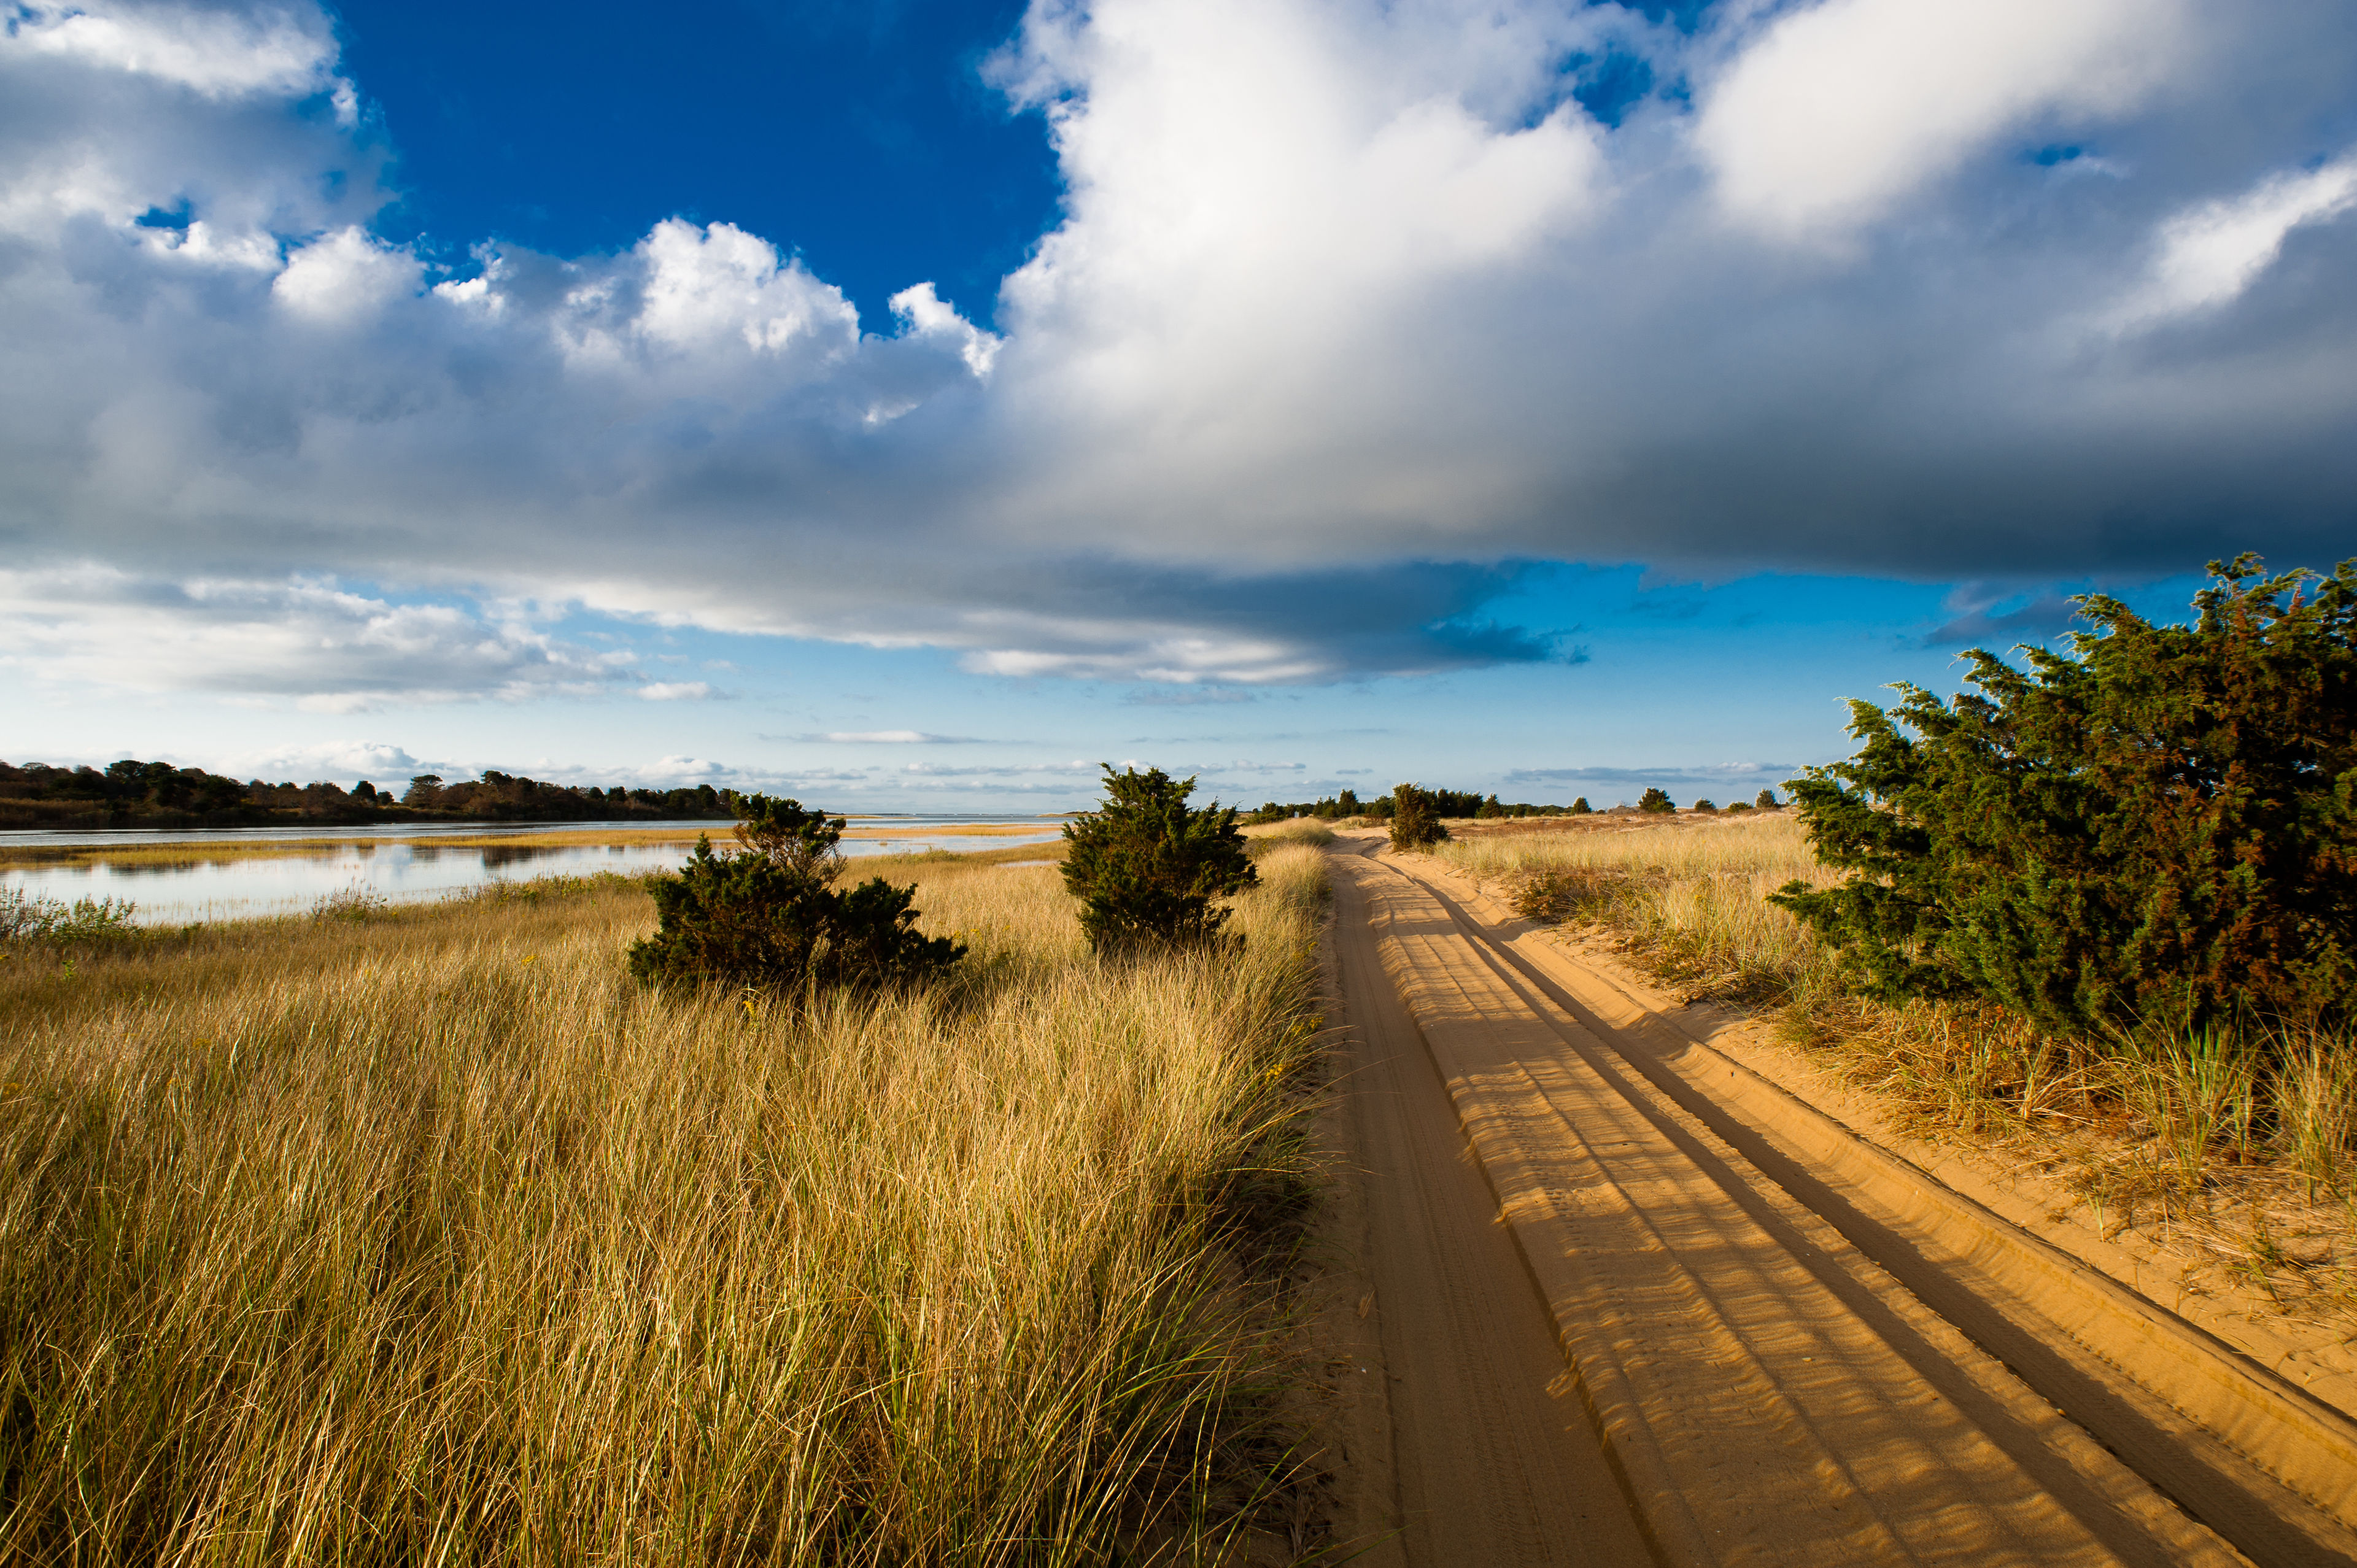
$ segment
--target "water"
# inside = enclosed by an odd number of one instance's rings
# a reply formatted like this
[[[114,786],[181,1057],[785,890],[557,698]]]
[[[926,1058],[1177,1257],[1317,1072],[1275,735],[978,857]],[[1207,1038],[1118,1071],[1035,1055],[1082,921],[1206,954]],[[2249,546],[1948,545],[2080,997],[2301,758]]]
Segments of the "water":
[[[477,831],[415,824],[377,829],[265,829],[201,832],[0,832],[0,847],[65,848],[93,845],[149,845],[192,840],[247,842],[334,836],[353,841],[277,854],[242,854],[162,863],[85,860],[68,865],[0,864],[0,895],[15,892],[71,903],[83,898],[131,900],[141,924],[171,925],[305,912],[328,897],[361,890],[394,902],[422,901],[494,883],[611,872],[635,875],[676,868],[693,848],[690,843],[536,845],[532,837],[557,831],[601,830],[615,824],[544,824]],[[846,838],[841,848],[850,857],[938,849],[967,851],[1051,841],[1059,831],[1050,824],[1019,834],[974,834],[955,832],[992,819],[896,818],[876,821],[873,826],[943,828],[941,833],[884,841]],[[689,823],[725,845],[731,822]],[[423,835],[447,840],[458,832],[474,843],[428,844],[405,842]]]

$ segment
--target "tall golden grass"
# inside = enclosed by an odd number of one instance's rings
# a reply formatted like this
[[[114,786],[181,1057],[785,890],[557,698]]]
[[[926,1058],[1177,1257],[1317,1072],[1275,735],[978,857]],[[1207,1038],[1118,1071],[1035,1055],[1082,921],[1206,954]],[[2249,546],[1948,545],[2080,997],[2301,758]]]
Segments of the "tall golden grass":
[[[1287,1441],[1274,1411],[1288,1369],[1270,1303],[1308,1171],[1297,1133],[1315,1058],[1310,949],[1324,872],[1312,847],[1271,852],[1236,918],[1243,950],[1110,968],[1090,960],[1054,869],[913,862],[928,927],[973,944],[963,979],[930,994],[831,1001],[799,1015],[748,996],[642,993],[622,975],[621,950],[651,924],[646,896],[617,879],[341,920],[257,922],[100,954],[16,953],[0,972],[0,1561],[52,1563],[1091,1563],[1215,1560],[1284,1480]]]
[[[1658,974],[1699,992],[1757,1002],[1785,999],[1799,991],[1831,983],[1830,958],[1796,919],[1766,901],[1766,895],[1793,879],[1818,884],[1832,879],[1816,861],[1797,817],[1783,812],[1719,818],[1679,818],[1657,824],[1624,827],[1607,821],[1587,831],[1490,833],[1444,842],[1434,853],[1481,880],[1501,883],[1519,911],[1532,918],[1594,924],[1611,929]]]

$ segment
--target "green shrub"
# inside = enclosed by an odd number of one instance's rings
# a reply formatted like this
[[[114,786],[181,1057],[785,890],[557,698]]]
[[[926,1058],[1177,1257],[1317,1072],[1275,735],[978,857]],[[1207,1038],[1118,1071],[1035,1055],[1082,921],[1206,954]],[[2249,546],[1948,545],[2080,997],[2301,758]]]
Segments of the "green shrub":
[[[1448,831],[1440,822],[1434,794],[1409,782],[1397,785],[1393,793],[1394,809],[1389,830],[1392,847],[1403,851],[1421,849],[1448,839]]]
[[[1706,798],[1698,798],[1691,808],[1692,811],[1701,814],[1715,814],[1719,810],[1715,803]]]
[[[79,898],[70,907],[61,900],[40,896],[28,897],[21,888],[0,889],[0,941],[26,941],[60,945],[134,939],[141,929],[133,923],[136,907],[131,900]]]
[[[1755,799],[1754,804],[1757,809],[1765,810],[1774,810],[1781,809],[1781,803],[1772,789],[1763,788]]]
[[[1864,989],[1884,996],[1977,993],[2069,1033],[2135,1027],[2178,1036],[2244,1013],[2309,1025],[2348,1020],[2357,980],[2357,561],[2324,579],[2302,571],[2266,577],[2248,554],[2229,565],[2214,562],[2192,626],[2154,626],[2100,594],[2076,601],[2094,630],[2074,634],[2068,654],[2025,647],[2023,670],[1978,650],[1967,655],[1975,692],[1946,703],[1909,685],[1892,711],[1852,703],[1858,754],[1791,785],[1819,857],[1855,875],[1822,891],[1793,883],[1773,897],[1844,952]]]
[[[1212,904],[1258,882],[1232,808],[1186,806],[1195,779],[1174,780],[1158,768],[1116,771],[1104,764],[1105,800],[1098,810],[1066,824],[1062,833],[1070,846],[1062,867],[1067,888],[1082,901],[1081,924],[1093,950],[1105,954],[1205,944],[1219,940],[1230,911]]]
[[[915,930],[914,886],[896,887],[877,877],[842,893],[831,886],[843,868],[838,844],[844,822],[790,800],[755,795],[737,799],[739,853],[716,854],[704,836],[678,875],[660,876],[649,884],[659,915],[659,930],[629,950],[630,972],[641,982],[710,983],[796,993],[839,987],[864,988],[918,982],[943,973],[964,954],[964,945]]]
[[[1653,813],[1674,813],[1676,809],[1674,802],[1666,792],[1657,788],[1649,787],[1641,797],[1638,806],[1639,811]]]

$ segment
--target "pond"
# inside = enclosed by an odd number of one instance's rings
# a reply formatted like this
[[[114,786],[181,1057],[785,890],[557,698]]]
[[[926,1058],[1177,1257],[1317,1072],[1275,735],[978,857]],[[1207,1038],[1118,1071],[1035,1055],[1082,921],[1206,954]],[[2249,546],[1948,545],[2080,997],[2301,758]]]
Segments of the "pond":
[[[478,832],[435,825],[377,829],[0,833],[0,897],[129,900],[140,924],[171,925],[305,912],[324,899],[366,896],[400,903],[426,900],[494,883],[611,872],[632,875],[673,869],[686,857],[700,829],[725,847],[731,822],[670,824],[656,832],[625,823],[537,824]],[[899,818],[853,822],[841,847],[846,856],[986,849],[1053,841],[1059,834],[1055,824],[1005,824],[987,833],[978,819]]]

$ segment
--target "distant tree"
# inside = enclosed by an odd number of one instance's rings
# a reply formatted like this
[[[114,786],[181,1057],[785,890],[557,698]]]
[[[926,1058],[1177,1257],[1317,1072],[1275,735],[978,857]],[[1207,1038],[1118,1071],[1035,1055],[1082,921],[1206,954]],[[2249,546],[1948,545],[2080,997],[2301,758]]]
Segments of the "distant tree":
[[[403,803],[413,807],[430,808],[438,802],[444,781],[439,775],[427,774],[413,777],[403,798]]]
[[[1213,904],[1258,883],[1232,808],[1187,806],[1196,779],[1175,780],[1159,768],[1115,770],[1103,765],[1105,798],[1097,810],[1079,817],[1062,829],[1069,848],[1062,869],[1068,889],[1082,902],[1081,923],[1092,950],[1103,955],[1206,944],[1222,940],[1230,910]]]
[[[735,831],[740,851],[716,855],[705,834],[678,875],[659,877],[651,886],[659,918],[658,931],[630,949],[629,969],[641,983],[722,983],[797,995],[831,988],[866,988],[925,981],[947,972],[965,952],[964,945],[915,930],[914,886],[894,886],[876,877],[843,894],[830,886],[843,868],[838,844],[844,820],[803,808],[797,800],[755,794],[735,801],[743,817]]]
[[[1715,803],[1705,798],[1697,798],[1691,809],[1693,812],[1703,814],[1715,814],[1718,810]]]
[[[1792,790],[1820,858],[1854,875],[1829,889],[1790,884],[1774,897],[1846,954],[1866,989],[1889,996],[1965,992],[1988,996],[2057,1029],[2191,1028],[2242,1015],[2346,1025],[2357,1001],[2357,560],[2325,579],[2303,571],[2265,576],[2255,555],[2212,564],[2191,626],[2153,626],[2104,595],[2076,601],[2092,631],[2074,633],[2067,654],[2025,646],[2019,669],[1982,650],[1967,653],[1973,692],[1946,702],[1906,684],[1893,711],[1852,703],[1857,756],[1793,781]]]
[[[1676,809],[1674,801],[1668,794],[1660,789],[1649,787],[1641,797],[1637,809],[1641,811],[1652,813],[1666,813],[1674,812]]]
[[[1772,788],[1763,788],[1759,793],[1753,803],[1758,810],[1774,810],[1781,809],[1781,802],[1780,802]]]
[[[1424,790],[1411,783],[1402,783],[1393,790],[1394,811],[1390,825],[1390,840],[1394,849],[1405,851],[1422,849],[1448,838],[1448,831],[1440,821],[1433,792]]]
[[[1566,814],[1577,815],[1592,814],[1592,809],[1585,795],[1576,799]]]

